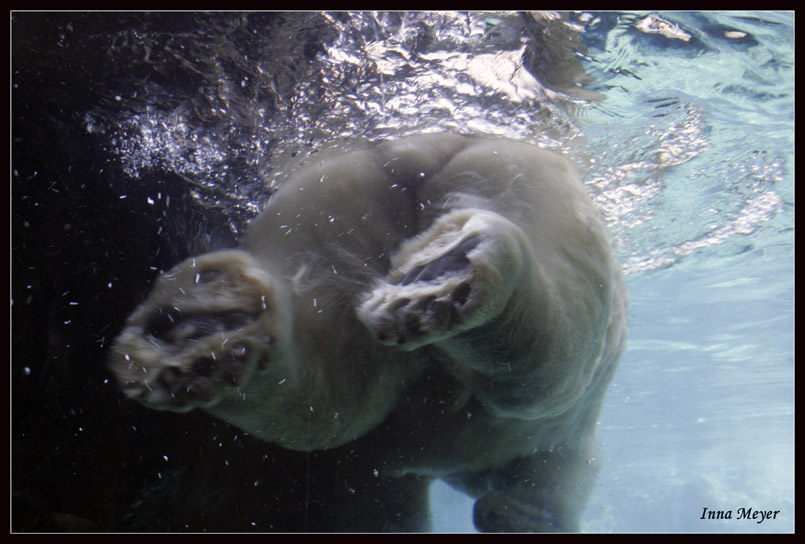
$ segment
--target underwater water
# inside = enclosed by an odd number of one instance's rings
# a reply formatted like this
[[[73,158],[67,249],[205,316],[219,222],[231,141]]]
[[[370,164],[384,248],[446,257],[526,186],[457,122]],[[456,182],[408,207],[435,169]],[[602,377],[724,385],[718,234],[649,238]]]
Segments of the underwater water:
[[[632,299],[628,346],[604,405],[599,427],[603,465],[583,523],[584,531],[789,532],[794,528],[793,213],[793,21],[790,13],[671,14],[659,15],[690,36],[688,41],[640,33],[633,24],[649,14],[623,16],[591,49],[585,64],[602,81],[604,99],[586,112],[584,154],[591,157],[587,183],[618,185],[607,205],[622,206],[618,191],[628,190],[634,205],[615,226]],[[442,515],[435,530],[471,530],[471,525],[451,523],[459,516]],[[780,511],[773,519],[741,517],[741,512]],[[453,492],[437,486],[435,504],[444,504]],[[723,519],[710,519],[703,509],[724,512]],[[463,498],[452,497],[457,509]]]
[[[232,245],[294,162],[341,140],[359,145],[379,139],[442,130],[500,135],[531,142],[569,156],[609,225],[616,257],[623,265],[631,295],[630,334],[626,351],[606,399],[599,423],[601,469],[581,526],[589,532],[791,532],[794,521],[793,235],[794,231],[794,16],[792,12],[561,13],[359,13],[329,14],[15,14],[13,20],[13,405],[14,496],[38,514],[17,529],[55,530],[39,522],[39,510],[69,512],[89,520],[84,530],[175,529],[161,522],[127,525],[129,518],[146,518],[144,486],[167,480],[182,433],[220,446],[228,432],[202,418],[187,424],[212,430],[178,431],[184,419],[125,406],[102,366],[110,338],[159,272],[190,254]],[[434,531],[472,531],[472,500],[437,481],[431,492]],[[750,510],[777,513],[764,520],[743,516]]]
[[[792,14],[731,13],[706,15],[673,14],[669,17],[695,38],[705,33],[712,50],[686,53],[687,41],[670,51],[623,48],[618,55],[631,55],[639,80],[624,82],[624,89],[612,92],[613,111],[630,112],[634,121],[664,126],[666,104],[676,102],[666,134],[673,165],[661,173],[662,192],[652,199],[650,220],[629,230],[633,247],[641,247],[642,258],[632,251],[626,263],[632,296],[630,341],[600,419],[605,468],[590,503],[584,529],[605,531],[788,532],[794,528],[794,409],[793,333],[794,329],[793,174]],[[774,520],[740,518],[750,508],[755,511],[779,511]],[[731,519],[708,519],[703,509],[731,514]],[[667,266],[643,268],[645,264],[669,259]],[[639,264],[640,270],[629,271],[629,263]]]

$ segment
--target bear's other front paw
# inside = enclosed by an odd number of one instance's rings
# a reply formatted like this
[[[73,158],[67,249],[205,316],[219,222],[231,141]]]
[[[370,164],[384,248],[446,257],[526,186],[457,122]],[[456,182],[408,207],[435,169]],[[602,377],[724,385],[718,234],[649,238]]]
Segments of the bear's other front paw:
[[[480,245],[482,240],[480,236],[471,236],[450,247],[440,255],[429,261],[412,266],[393,283],[383,282],[374,289],[358,309],[358,316],[380,343],[406,350],[411,350],[448,337],[463,329],[463,326],[472,322],[472,310],[475,305],[477,291],[473,286],[474,279],[472,265],[468,255]]]
[[[507,219],[491,211],[474,208],[451,210],[437,219],[429,229],[404,243],[393,257],[389,274],[364,296],[357,309],[357,317],[381,343],[410,351],[424,345],[444,340],[487,323],[502,311],[523,273],[527,244],[522,231]]]
[[[416,282],[424,282],[436,280],[441,277],[449,273],[457,273],[467,269],[471,265],[467,256],[471,251],[477,247],[481,240],[479,236],[472,236],[459,244],[441,256],[427,263],[415,266],[405,273],[400,282],[403,286]]]

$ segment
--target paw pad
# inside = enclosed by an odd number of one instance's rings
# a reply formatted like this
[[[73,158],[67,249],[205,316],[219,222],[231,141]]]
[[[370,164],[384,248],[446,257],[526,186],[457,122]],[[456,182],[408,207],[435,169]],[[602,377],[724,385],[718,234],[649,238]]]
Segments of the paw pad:
[[[396,345],[408,350],[449,337],[457,331],[457,326],[465,322],[473,311],[468,304],[472,301],[474,272],[469,254],[482,243],[482,236],[470,236],[429,262],[415,265],[392,282],[383,284],[373,291],[359,309],[359,316],[374,334],[378,341],[387,345]]]
[[[251,351],[246,344],[238,344],[223,357],[219,354],[213,354],[195,359],[188,370],[174,366],[167,367],[161,370],[157,383],[169,396],[176,405],[183,406],[200,402],[208,402],[213,400],[221,389],[227,386],[239,386]]]

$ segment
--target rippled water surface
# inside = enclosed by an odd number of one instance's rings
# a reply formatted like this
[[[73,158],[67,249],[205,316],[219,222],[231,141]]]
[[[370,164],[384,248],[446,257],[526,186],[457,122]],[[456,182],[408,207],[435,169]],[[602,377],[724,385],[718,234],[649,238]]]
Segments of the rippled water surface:
[[[784,210],[791,206],[793,29],[790,14],[669,14],[564,14],[533,21],[510,15],[444,13],[341,14],[292,18],[286,24],[216,19],[194,33],[123,31],[110,37],[112,56],[138,54],[146,68],[168,79],[164,87],[150,79],[131,78],[129,89],[109,89],[108,103],[86,112],[86,130],[108,133],[109,151],[118,157],[133,183],[145,171],[160,167],[179,173],[205,190],[199,194],[211,205],[258,211],[267,188],[280,182],[286,158],[322,148],[334,141],[369,140],[422,131],[452,130],[506,135],[556,149],[574,158],[590,190],[608,217],[627,273],[662,269],[701,249],[730,253],[738,235],[787,233]],[[581,65],[542,66],[560,55],[534,61],[538,32],[582,58]],[[199,79],[167,92],[175,64]],[[277,27],[297,39],[286,44],[269,35]],[[330,38],[324,43],[310,41],[310,33]],[[300,53],[312,62],[296,62]]]
[[[63,97],[63,111],[95,144],[115,174],[108,190],[116,197],[164,210],[166,230],[173,210],[164,180],[190,185],[196,210],[210,211],[197,230],[205,249],[235,239],[287,173],[287,165],[338,142],[360,143],[426,131],[498,134],[538,144],[569,156],[606,218],[632,294],[630,343],[605,405],[600,424],[603,466],[582,527],[589,531],[689,531],[782,532],[793,531],[793,125],[793,13],[614,13],[529,14],[453,13],[149,14],[94,15],[95,19],[52,24],[53,32],[43,33],[41,48],[69,48],[74,64],[63,73],[91,73],[102,63],[105,77],[93,77],[91,94],[78,96],[56,80],[41,90]],[[435,530],[471,531],[471,502],[438,483],[434,488]],[[738,518],[740,508],[780,512],[764,522]],[[732,519],[700,519],[704,509],[731,513]],[[48,65],[45,56],[24,61],[31,66]],[[16,167],[15,180],[33,174]]]

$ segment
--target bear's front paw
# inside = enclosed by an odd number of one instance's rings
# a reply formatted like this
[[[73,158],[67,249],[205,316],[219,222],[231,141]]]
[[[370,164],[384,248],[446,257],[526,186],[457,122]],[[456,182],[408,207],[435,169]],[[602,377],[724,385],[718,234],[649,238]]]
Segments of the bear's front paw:
[[[157,399],[163,398],[170,403],[173,409],[191,408],[198,405],[207,405],[216,400],[224,389],[241,385],[250,373],[250,367],[256,360],[260,366],[267,364],[263,354],[273,340],[269,337],[256,342],[257,338],[251,339],[243,338],[241,331],[248,330],[260,316],[240,311],[183,315],[172,308],[158,310],[145,329],[144,336],[152,345],[163,349],[166,364],[152,366],[149,395]]]
[[[159,278],[150,296],[131,317],[114,346],[110,363],[126,394],[154,408],[186,411],[196,407],[209,407],[220,401],[223,396],[235,394],[254,374],[272,367],[289,336],[290,312],[282,285],[246,253],[234,250],[214,253],[187,260]]]

